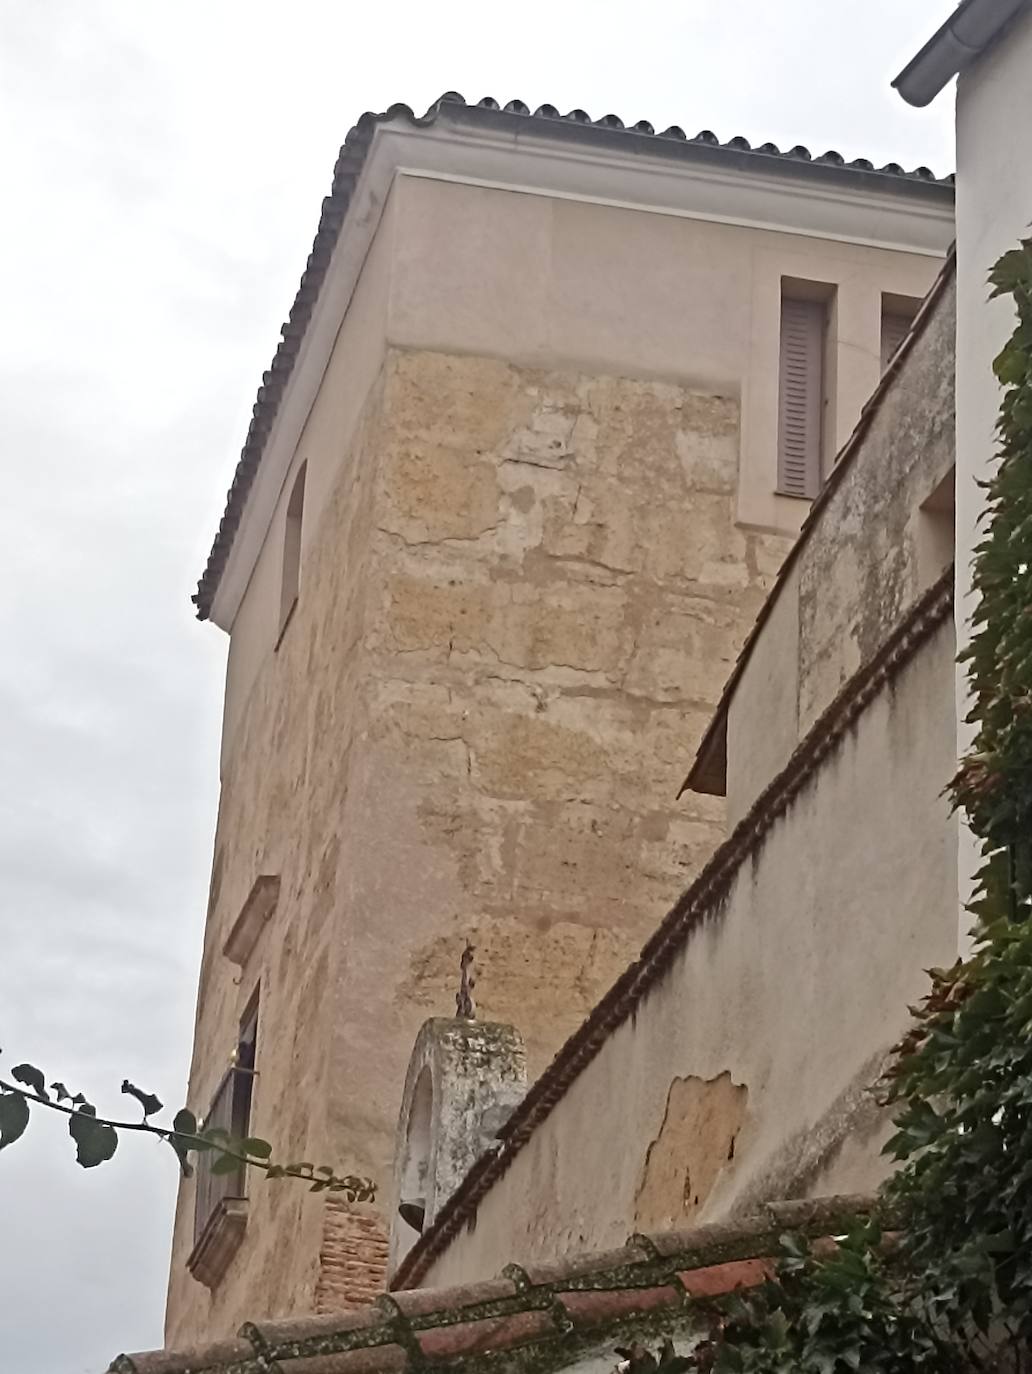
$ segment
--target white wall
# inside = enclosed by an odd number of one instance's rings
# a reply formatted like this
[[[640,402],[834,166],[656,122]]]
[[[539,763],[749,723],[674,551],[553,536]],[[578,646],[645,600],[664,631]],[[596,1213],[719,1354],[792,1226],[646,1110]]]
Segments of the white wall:
[[[992,362],[1013,327],[1013,308],[1007,299],[987,303],[987,275],[996,258],[1029,232],[1032,221],[1032,52],[1032,13],[1028,13],[978,62],[959,79],[957,98],[957,278],[957,617],[958,649],[970,640],[970,563],[984,496],[976,484],[988,474],[995,447],[994,428],[1001,394],[992,372]],[[968,891],[975,863],[975,846],[968,830],[961,829],[959,868],[962,900]],[[972,729],[964,724],[967,696],[964,670],[958,670],[958,750],[965,751]],[[959,936],[964,949],[969,918],[962,911]]]

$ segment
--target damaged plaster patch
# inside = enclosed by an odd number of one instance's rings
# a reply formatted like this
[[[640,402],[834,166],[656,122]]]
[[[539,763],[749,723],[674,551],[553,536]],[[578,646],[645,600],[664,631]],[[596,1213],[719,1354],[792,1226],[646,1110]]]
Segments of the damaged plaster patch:
[[[723,1172],[733,1166],[738,1137],[746,1115],[748,1092],[747,1086],[733,1083],[729,1072],[707,1080],[694,1076],[676,1078],[671,1082],[660,1132],[648,1147],[635,1200],[635,1225],[641,1231],[675,1228],[692,1219],[701,1210]]]

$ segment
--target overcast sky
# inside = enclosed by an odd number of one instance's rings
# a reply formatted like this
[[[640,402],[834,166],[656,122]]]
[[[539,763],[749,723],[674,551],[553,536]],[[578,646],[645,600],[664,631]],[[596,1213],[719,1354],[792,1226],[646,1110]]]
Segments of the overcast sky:
[[[562,0],[270,4],[251,0],[0,0],[2,463],[0,637],[0,1070],[25,1057],[114,1111],[123,1075],[182,1105],[217,791],[217,744],[225,641],[217,629],[194,622],[189,597],[211,541],[253,400],[304,264],[338,146],[357,115],[402,100],[421,110],[446,89],[650,121],[858,156],[952,169],[952,99],[913,112],[890,91],[888,81],[952,8],[950,0]],[[21,1143],[0,1157],[0,1351],[17,1374],[98,1374],[118,1351],[160,1345],[175,1166],[170,1150],[131,1138],[107,1167],[80,1172],[61,1122],[36,1119]]]

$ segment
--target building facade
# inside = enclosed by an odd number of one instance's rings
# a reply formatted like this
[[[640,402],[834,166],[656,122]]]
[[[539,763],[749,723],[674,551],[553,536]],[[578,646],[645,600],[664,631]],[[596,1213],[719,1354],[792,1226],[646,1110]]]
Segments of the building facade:
[[[490,1161],[467,1176],[391,1278],[399,1289],[469,1283],[514,1263],[530,1267],[573,1252],[607,1250],[635,1233],[684,1232],[695,1225],[755,1214],[772,1200],[873,1192],[888,1169],[880,1150],[892,1127],[879,1102],[878,1083],[927,983],[925,968],[952,964],[956,954],[957,822],[942,791],[955,770],[953,550],[955,279],[951,259],[877,389],[786,560],[722,695],[686,782],[688,789],[726,796],[731,833],[642,950],[507,1120]]]
[[[296,1189],[184,1180],[177,1212],[166,1324],[170,1344],[223,1335],[247,1318],[329,1310],[367,1300],[386,1259],[395,1125],[410,1048],[427,1015],[451,1013],[463,940],[476,945],[483,1016],[520,1027],[532,1081],[583,1020],[724,837],[725,801],[711,790],[675,797],[740,649],[808,509],[938,270],[952,233],[952,187],[927,176],[668,132],[446,98],[419,121],[401,107],[361,121],[346,142],[297,302],[263,389],[197,603],[229,635],[221,793],[190,1082],[191,1107],[275,1141],[279,1152],[368,1174],[380,1185],[376,1207],[352,1209]],[[737,1120],[746,1107],[733,1073],[720,1108]]]

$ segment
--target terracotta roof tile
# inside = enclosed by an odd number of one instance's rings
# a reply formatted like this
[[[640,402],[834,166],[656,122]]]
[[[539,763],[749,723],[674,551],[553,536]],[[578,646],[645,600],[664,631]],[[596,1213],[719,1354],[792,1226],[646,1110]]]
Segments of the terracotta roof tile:
[[[380,1301],[381,1311],[395,1313],[415,1322],[426,1315],[439,1313],[445,1304],[456,1312],[489,1304],[494,1304],[517,1298],[518,1287],[512,1279],[504,1276],[450,1289],[430,1288],[400,1291],[385,1295]]]
[[[626,1246],[606,1251],[590,1252],[579,1257],[562,1259],[551,1262],[528,1263],[515,1266],[526,1282],[535,1286],[541,1286],[561,1283],[565,1286],[592,1287],[592,1282],[602,1276],[644,1264],[650,1257],[650,1252],[642,1246],[631,1242]]]
[[[774,1275],[776,1263],[773,1257],[756,1257],[748,1259],[727,1261],[723,1263],[694,1270],[678,1272],[678,1278],[691,1298],[711,1298],[733,1291],[758,1285]]]
[[[637,1326],[650,1332],[692,1324],[693,1299],[707,1299],[762,1281],[770,1271],[770,1255],[775,1242],[773,1207],[755,1215],[715,1225],[635,1239],[626,1247],[518,1269],[520,1284],[508,1277],[449,1288],[386,1295],[364,1312],[244,1324],[239,1338],[189,1350],[122,1355],[110,1367],[111,1374],[417,1374],[429,1365],[446,1365],[451,1374],[478,1374],[489,1355],[492,1369],[504,1374],[526,1367],[526,1355],[539,1371],[564,1365],[612,1333],[615,1342]],[[849,1197],[792,1205],[783,1215],[798,1218],[803,1234],[812,1237],[841,1229],[849,1217],[870,1212],[876,1204],[870,1197]]]
[[[437,1325],[420,1330],[416,1338],[423,1355],[429,1359],[448,1359],[488,1353],[526,1344],[533,1340],[547,1336],[558,1336],[560,1331],[550,1310],[529,1310],[480,1320]]]
[[[384,1315],[371,1307],[354,1312],[307,1316],[289,1320],[248,1322],[242,1327],[240,1335],[261,1350],[275,1356],[289,1346],[299,1345],[312,1346],[332,1337],[339,1344],[340,1338],[354,1332],[382,1326]]]
[[[400,1346],[393,1343],[357,1350],[309,1356],[286,1360],[291,1374],[398,1374],[408,1366],[409,1354]]]
[[[707,129],[690,138],[676,125],[658,132],[644,119],[629,126],[612,113],[595,120],[579,108],[561,116],[555,105],[541,105],[534,110],[518,99],[501,106],[491,96],[469,104],[456,92],[447,92],[418,118],[408,105],[396,103],[380,114],[365,112],[347,135],[335,165],[330,194],[324,200],[311,253],[269,370],[264,373],[253,408],[251,422],[226,500],[225,510],[194,598],[199,619],[207,619],[266,444],[377,126],[392,121],[405,121],[415,128],[430,126],[442,118],[515,123],[527,120],[612,148],[638,147],[644,138],[670,152],[681,146],[681,155],[741,170],[760,168],[791,171],[863,185],[880,185],[950,199],[953,177],[939,178],[925,166],[907,172],[894,162],[877,169],[865,158],[847,161],[833,150],[814,158],[801,144],[784,152],[770,141],[755,147],[739,135],[723,143]]]
[[[575,1328],[596,1327],[669,1308],[679,1308],[684,1302],[684,1291],[679,1287],[666,1285],[644,1288],[592,1289],[561,1292],[555,1296]]]

